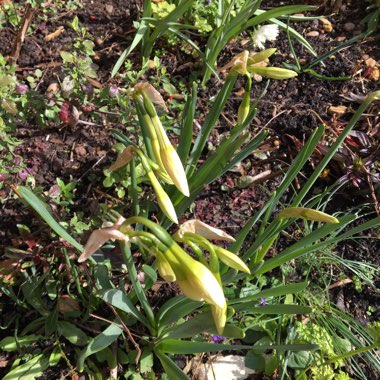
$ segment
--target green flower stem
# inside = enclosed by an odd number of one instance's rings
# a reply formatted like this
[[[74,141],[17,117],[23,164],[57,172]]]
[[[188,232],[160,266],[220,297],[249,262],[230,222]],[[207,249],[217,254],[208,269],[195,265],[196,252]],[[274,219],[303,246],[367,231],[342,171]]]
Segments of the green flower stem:
[[[210,269],[213,274],[219,274],[219,260],[214,248],[213,244],[211,243],[205,238],[197,234],[190,232],[186,232],[184,235],[184,240],[187,244],[188,240],[190,240],[194,243],[198,244],[201,247],[207,250],[210,254],[209,265],[205,265]]]
[[[157,224],[151,221],[146,218],[139,216],[134,216],[125,220],[124,224],[122,225],[126,226],[139,223],[150,229],[151,232],[164,244],[169,248],[171,248],[175,243],[174,241],[168,232],[163,228]]]
[[[204,256],[202,251],[199,246],[195,243],[189,240],[187,240],[186,243],[187,244],[191,247],[192,251],[195,253],[198,258],[200,262],[206,266],[207,266],[207,262]]]
[[[138,117],[141,129],[144,142],[144,145],[147,152],[148,157],[152,159],[155,157],[153,152],[152,143],[149,131],[149,126],[147,125],[147,121],[149,122],[148,114],[147,113],[144,106],[143,99],[138,95],[134,95],[133,99],[135,104]]]
[[[169,248],[164,244],[153,234],[145,231],[138,231],[129,230],[127,233],[129,237],[143,237],[151,241],[160,251],[164,252]]]
[[[83,301],[83,298],[84,300],[82,289],[79,278],[78,273],[75,266],[73,265],[68,255],[67,250],[66,248],[63,248],[66,264],[70,270],[74,278],[74,279],[78,293]]]
[[[140,208],[138,195],[137,184],[136,169],[136,165],[134,160],[133,159],[130,163],[131,184],[130,190],[131,188],[132,202],[132,208],[133,214],[137,216],[140,212]]]
[[[130,248],[125,242],[120,242],[120,246],[122,254],[126,264],[131,282],[136,293],[136,295],[145,311],[148,320],[152,328],[156,331],[156,323],[153,311],[147,299],[141,284],[138,279],[136,269],[133,260]]]

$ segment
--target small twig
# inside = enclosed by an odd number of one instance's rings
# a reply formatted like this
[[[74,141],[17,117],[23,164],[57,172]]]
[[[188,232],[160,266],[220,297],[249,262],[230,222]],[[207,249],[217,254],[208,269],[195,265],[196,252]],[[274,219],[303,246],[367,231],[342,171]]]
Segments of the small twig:
[[[134,339],[129,329],[125,324],[115,309],[112,305],[108,304],[108,305],[111,309],[113,313],[119,321],[122,326],[124,330],[127,334],[129,338],[134,346],[137,352],[137,354],[135,360],[135,364],[137,365],[141,356],[142,352],[140,347],[136,341]]]
[[[29,4],[27,4],[20,28],[16,36],[14,43],[12,52],[9,59],[11,65],[15,65],[19,57],[22,46],[25,39],[25,36],[33,18],[37,12],[39,8],[34,8]]]

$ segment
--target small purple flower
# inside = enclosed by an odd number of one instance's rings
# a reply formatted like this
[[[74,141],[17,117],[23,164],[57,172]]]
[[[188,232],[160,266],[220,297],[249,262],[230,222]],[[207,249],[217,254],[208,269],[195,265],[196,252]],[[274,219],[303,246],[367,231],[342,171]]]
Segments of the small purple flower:
[[[115,95],[117,95],[119,91],[117,86],[111,86],[109,89],[109,96],[113,98],[117,96]]]
[[[259,306],[264,306],[268,305],[268,304],[265,299],[264,297],[261,297]]]
[[[227,338],[223,336],[214,335],[212,336],[213,338],[214,343],[223,343],[226,339],[227,341]]]
[[[20,83],[16,85],[16,92],[19,94],[24,94],[28,92],[29,90],[29,89],[28,85],[24,84],[20,84]]]
[[[25,168],[23,169],[21,169],[18,173],[19,178],[23,180],[26,180],[29,176],[33,174],[33,171],[31,169]]]

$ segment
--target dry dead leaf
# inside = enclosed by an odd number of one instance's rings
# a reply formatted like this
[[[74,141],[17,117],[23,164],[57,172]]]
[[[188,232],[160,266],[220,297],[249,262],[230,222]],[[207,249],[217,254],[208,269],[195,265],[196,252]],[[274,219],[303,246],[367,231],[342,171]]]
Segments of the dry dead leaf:
[[[347,111],[347,107],[342,105],[338,106],[330,106],[328,110],[328,113],[331,114],[335,114],[342,115],[346,113]]]
[[[63,26],[59,26],[58,29],[51,33],[46,36],[45,36],[44,40],[47,42],[49,42],[55,39],[61,35],[64,30],[64,28]]]
[[[64,314],[67,313],[78,311],[80,311],[80,307],[79,302],[72,298],[68,295],[63,295],[59,297],[58,302],[58,311]]]

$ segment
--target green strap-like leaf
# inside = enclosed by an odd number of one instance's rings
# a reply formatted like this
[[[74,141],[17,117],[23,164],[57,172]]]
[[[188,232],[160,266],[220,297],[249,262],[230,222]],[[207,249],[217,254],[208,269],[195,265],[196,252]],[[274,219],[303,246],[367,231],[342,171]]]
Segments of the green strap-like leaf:
[[[57,234],[76,248],[82,253],[83,246],[76,241],[54,218],[51,214],[48,205],[33,193],[33,191],[27,187],[23,186],[17,186],[17,193],[21,195],[24,200],[34,209]]]
[[[319,345],[305,344],[281,345],[265,345],[254,347],[247,345],[216,344],[203,342],[195,342],[172,339],[168,339],[158,343],[157,349],[162,352],[174,354],[192,354],[206,352],[213,352],[227,350],[240,350],[244,349],[257,351],[261,352],[269,350],[288,351],[293,351],[314,350],[319,349]]]
[[[181,318],[187,315],[199,307],[202,306],[203,302],[194,301],[184,296],[177,296],[167,301],[160,309],[156,317],[159,327],[166,326],[177,321]]]
[[[154,351],[156,355],[159,359],[165,371],[169,378],[169,380],[189,380],[189,376],[188,378],[184,373],[170,358],[158,349],[155,349]]]
[[[95,353],[100,351],[109,346],[120,336],[123,330],[118,326],[114,324],[110,324],[105,330],[95,337],[87,347],[81,352],[79,356],[77,365],[79,372],[82,372],[84,368],[84,362],[87,357]]]
[[[131,314],[142,323],[146,326],[151,327],[148,321],[144,315],[136,309],[136,308],[124,292],[118,289],[110,289],[100,293],[100,297],[106,302],[119,309],[127,313]]]
[[[268,289],[263,290],[255,294],[245,297],[228,301],[228,305],[234,305],[232,304],[247,302],[257,300],[261,298],[277,297],[289,294],[294,294],[302,291],[306,289],[308,285],[307,281],[302,283],[297,283],[289,284],[282,286],[273,287]]]

